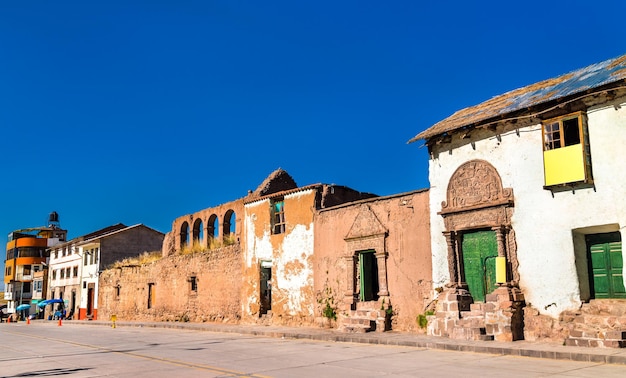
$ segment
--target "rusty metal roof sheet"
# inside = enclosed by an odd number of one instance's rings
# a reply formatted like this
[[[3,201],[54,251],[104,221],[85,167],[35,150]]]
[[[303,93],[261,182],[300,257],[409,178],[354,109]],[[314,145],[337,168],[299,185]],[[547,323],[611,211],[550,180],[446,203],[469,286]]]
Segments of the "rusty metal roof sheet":
[[[449,117],[437,123],[414,137],[407,142],[411,143],[420,140],[424,140],[456,130],[466,126],[481,124],[488,120],[530,107],[580,93],[589,90],[626,79],[626,54],[619,57],[607,60],[569,73],[556,78],[550,79],[508,92],[504,94],[497,96],[478,105],[459,110]]]

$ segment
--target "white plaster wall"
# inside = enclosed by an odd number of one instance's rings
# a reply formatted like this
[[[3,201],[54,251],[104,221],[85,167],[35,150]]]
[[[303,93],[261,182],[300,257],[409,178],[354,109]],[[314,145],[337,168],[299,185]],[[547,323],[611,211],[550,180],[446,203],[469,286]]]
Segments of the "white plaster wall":
[[[313,254],[313,223],[307,225],[296,225],[292,231],[285,238],[282,247],[282,252],[277,256],[276,267],[276,286],[288,293],[287,301],[283,305],[284,310],[291,315],[295,315],[303,311],[313,316],[314,307],[312,303],[308,303],[302,292],[303,288],[313,288],[313,270],[309,262]],[[300,269],[292,269],[297,266]]]
[[[448,271],[446,242],[443,235],[444,225],[442,217],[436,213],[441,210],[441,202],[446,200],[446,192],[449,179],[457,168],[468,160],[479,159],[487,161],[495,167],[501,177],[503,186],[513,188],[515,202],[512,223],[516,236],[520,278],[520,286],[524,292],[526,301],[542,313],[554,316],[565,310],[577,308],[581,305],[572,231],[579,228],[616,224],[625,240],[626,206],[624,189],[626,185],[626,167],[624,142],[626,138],[626,99],[622,98],[609,106],[592,108],[587,111],[593,174],[595,188],[555,193],[543,189],[543,169],[541,128],[539,124],[521,129],[519,137],[514,131],[501,136],[501,142],[494,137],[475,141],[475,150],[470,144],[432,156],[429,164],[430,194],[434,288],[442,286],[450,280]]]
[[[273,306],[282,306],[284,312],[291,315],[305,314],[314,315],[314,304],[307,299],[303,289],[313,289],[313,269],[310,263],[314,248],[313,223],[303,224],[292,224],[288,213],[302,210],[293,208],[293,204],[298,203],[293,201],[311,194],[312,190],[305,190],[283,196],[286,203],[285,216],[288,226],[285,234],[281,235],[282,243],[276,245],[272,244],[271,224],[258,225],[256,211],[270,211],[269,199],[258,201],[245,206],[244,222],[246,229],[246,246],[244,250],[246,267],[251,268],[262,260],[272,261],[273,278],[272,285]],[[256,293],[248,297],[244,305],[248,308],[259,300]],[[256,227],[263,227],[262,236],[257,236]],[[312,203],[303,204],[308,209],[312,207]]]

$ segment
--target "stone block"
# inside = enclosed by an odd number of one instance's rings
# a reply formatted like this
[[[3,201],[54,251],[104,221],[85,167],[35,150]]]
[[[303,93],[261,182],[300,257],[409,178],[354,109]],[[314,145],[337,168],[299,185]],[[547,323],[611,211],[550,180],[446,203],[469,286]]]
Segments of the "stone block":
[[[607,339],[614,340],[621,340],[626,339],[626,331],[622,331],[607,331],[605,335],[606,340]]]

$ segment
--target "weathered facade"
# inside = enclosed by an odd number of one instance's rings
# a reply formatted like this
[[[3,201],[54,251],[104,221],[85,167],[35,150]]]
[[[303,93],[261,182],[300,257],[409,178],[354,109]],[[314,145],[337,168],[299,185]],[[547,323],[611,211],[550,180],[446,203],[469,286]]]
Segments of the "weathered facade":
[[[351,332],[395,330],[419,332],[418,316],[423,315],[433,298],[432,289],[432,269],[430,239],[428,189],[384,197],[373,198],[319,210],[315,216],[314,249],[314,288],[316,299],[316,315],[320,323],[336,315],[338,328]]]
[[[342,186],[321,184],[298,187],[291,177],[284,170],[277,170],[245,200],[243,262],[244,285],[242,297],[243,319],[248,322],[261,322],[286,325],[314,324],[315,318],[316,297],[313,288],[315,266],[314,251],[315,226],[314,221],[315,212],[326,207],[370,197],[371,194],[361,193]]]
[[[626,139],[626,55],[498,96],[479,105],[462,110],[419,134],[409,142],[425,140],[431,154],[429,173],[434,287],[441,288],[435,317],[431,318],[429,331],[433,334],[461,338],[492,338],[507,340],[548,338],[576,345],[625,346],[626,316],[622,243],[626,222],[626,203],[622,194],[625,185],[622,141]]]

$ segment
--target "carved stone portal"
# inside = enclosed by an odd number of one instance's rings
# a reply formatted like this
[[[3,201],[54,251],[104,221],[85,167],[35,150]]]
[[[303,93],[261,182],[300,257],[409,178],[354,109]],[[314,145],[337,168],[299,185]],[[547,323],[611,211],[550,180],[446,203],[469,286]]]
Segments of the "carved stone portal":
[[[442,201],[442,209],[439,214],[444,218],[445,230],[444,235],[447,241],[450,276],[452,286],[463,287],[463,260],[460,244],[462,233],[480,229],[490,229],[496,232],[499,256],[506,257],[507,263],[507,277],[509,285],[516,285],[519,280],[517,269],[518,264],[513,231],[511,227],[511,220],[514,202],[513,192],[512,188],[503,188],[501,179],[495,168],[488,162],[481,160],[471,160],[460,166],[454,173],[449,182],[446,195],[446,201]]]

